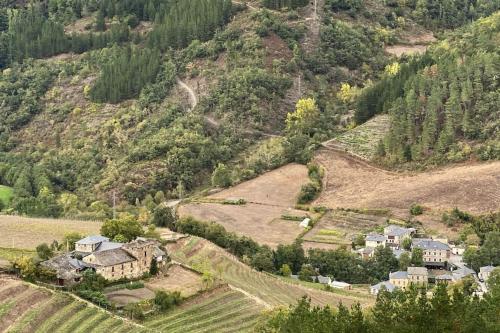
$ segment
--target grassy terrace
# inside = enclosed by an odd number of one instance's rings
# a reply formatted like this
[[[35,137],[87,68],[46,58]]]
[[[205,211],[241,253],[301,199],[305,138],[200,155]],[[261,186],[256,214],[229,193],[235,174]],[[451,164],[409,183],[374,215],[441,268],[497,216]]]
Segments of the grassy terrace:
[[[0,185],[0,201],[1,201],[6,205],[10,200],[13,194],[13,190],[11,187],[3,186],[5,185]]]

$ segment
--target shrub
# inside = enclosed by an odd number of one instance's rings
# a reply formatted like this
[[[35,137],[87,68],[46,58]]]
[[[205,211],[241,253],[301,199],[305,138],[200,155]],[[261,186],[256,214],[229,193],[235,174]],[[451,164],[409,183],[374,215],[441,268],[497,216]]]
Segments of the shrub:
[[[413,204],[410,208],[410,213],[415,216],[423,214],[423,207],[417,204]]]

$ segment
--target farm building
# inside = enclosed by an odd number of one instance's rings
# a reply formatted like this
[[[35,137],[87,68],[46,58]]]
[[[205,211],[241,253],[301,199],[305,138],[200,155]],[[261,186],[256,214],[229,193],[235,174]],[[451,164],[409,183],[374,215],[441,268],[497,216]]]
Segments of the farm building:
[[[350,290],[352,289],[352,285],[348,283],[340,281],[332,281],[329,285],[334,288],[339,289]]]
[[[81,277],[81,271],[91,268],[108,280],[130,279],[139,277],[150,270],[152,260],[156,260],[160,267],[166,262],[166,255],[164,251],[160,249],[156,241],[140,238],[128,243],[123,243],[111,242],[108,238],[101,236],[90,236],[75,242],[75,251],[52,258],[41,264],[47,268],[55,271],[58,285],[66,286],[78,283]]]

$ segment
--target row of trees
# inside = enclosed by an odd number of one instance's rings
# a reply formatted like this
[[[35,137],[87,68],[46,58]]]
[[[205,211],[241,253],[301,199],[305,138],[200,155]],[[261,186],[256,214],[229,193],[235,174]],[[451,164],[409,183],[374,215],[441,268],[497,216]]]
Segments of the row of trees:
[[[400,269],[405,270],[409,266],[418,266],[423,264],[423,255],[421,250],[415,250],[410,255],[406,254],[398,261],[389,247],[380,247],[376,249],[374,257],[369,260],[364,261],[356,254],[347,249],[328,250],[312,249],[306,254],[299,240],[287,245],[280,244],[275,251],[266,246],[262,246],[246,236],[240,237],[233,233],[227,232],[224,227],[218,224],[201,222],[189,217],[179,220],[174,227],[180,232],[202,237],[229,251],[257,270],[280,274],[287,276],[291,274],[297,274],[307,281],[313,275],[321,274],[334,277],[337,279],[351,283],[375,283],[387,278],[390,272]]]
[[[482,299],[472,295],[471,286],[457,287],[450,291],[444,283],[438,284],[434,290],[432,297],[427,296],[427,291],[423,289],[411,288],[407,291],[381,292],[378,297],[375,306],[364,312],[358,303],[349,308],[341,304],[335,309],[328,307],[316,307],[311,305],[310,300],[303,298],[298,304],[287,309],[277,310],[269,315],[269,319],[257,327],[256,332],[286,332],[291,333],[308,332],[321,333],[325,332],[352,333],[416,333],[427,332],[458,333],[472,333],[479,332],[490,333],[497,332],[500,325],[498,314],[500,310],[500,271],[496,270],[491,276],[488,283],[490,290]]]

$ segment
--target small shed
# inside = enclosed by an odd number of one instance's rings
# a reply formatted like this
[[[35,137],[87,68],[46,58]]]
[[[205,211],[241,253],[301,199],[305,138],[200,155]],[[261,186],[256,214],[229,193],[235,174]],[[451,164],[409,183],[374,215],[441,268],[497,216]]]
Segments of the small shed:
[[[340,281],[335,281],[335,280],[330,283],[330,285],[331,287],[339,289],[348,290],[352,290],[352,285],[348,283]]]
[[[305,228],[309,227],[309,224],[311,220],[309,219],[311,218],[306,218],[301,222],[300,222],[299,226]]]

